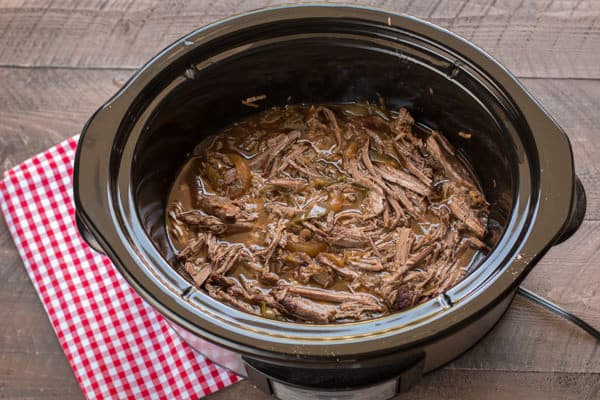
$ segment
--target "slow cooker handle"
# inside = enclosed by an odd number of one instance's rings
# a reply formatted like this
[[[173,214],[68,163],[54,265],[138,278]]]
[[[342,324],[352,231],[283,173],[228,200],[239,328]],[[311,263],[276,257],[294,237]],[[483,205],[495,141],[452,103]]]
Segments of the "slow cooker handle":
[[[571,207],[570,216],[561,233],[558,237],[554,244],[558,244],[563,242],[572,236],[582,223],[585,216],[587,204],[586,193],[584,187],[579,178],[575,175],[574,195]]]

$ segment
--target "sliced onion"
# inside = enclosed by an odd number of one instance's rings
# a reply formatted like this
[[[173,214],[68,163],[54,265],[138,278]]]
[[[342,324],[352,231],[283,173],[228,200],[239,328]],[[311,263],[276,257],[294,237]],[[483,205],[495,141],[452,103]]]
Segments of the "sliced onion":
[[[337,190],[333,190],[335,191],[330,191],[328,195],[329,204],[329,208],[333,211],[337,213],[343,209],[344,201],[344,196],[342,192]]]
[[[327,244],[323,242],[295,242],[287,241],[286,248],[291,251],[295,251],[304,253],[312,257],[316,256],[318,254],[327,250]]]
[[[305,220],[320,218],[328,214],[328,207],[325,207],[318,204],[314,204],[308,211],[305,215]]]

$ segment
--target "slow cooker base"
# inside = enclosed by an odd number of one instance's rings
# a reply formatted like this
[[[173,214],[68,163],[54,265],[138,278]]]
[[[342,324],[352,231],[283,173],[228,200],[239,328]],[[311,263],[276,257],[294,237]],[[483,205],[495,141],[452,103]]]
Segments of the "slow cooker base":
[[[331,372],[332,368],[303,368],[272,360],[258,360],[215,345],[192,334],[176,324],[171,324],[174,330],[197,351],[218,364],[248,378],[253,384],[267,394],[281,400],[294,400],[310,398],[320,400],[352,400],[356,399],[385,400],[390,399],[409,389],[419,381],[423,374],[434,370],[455,359],[474,345],[488,333],[500,319],[514,298],[514,290],[499,303],[482,316],[434,342],[428,343],[411,350],[390,354],[377,358],[360,360],[354,365],[338,365],[336,369],[338,376],[344,376],[345,380],[325,375]],[[390,367],[388,359],[394,359],[399,368],[395,372]],[[378,376],[370,373],[374,368],[380,372]],[[355,383],[343,385],[346,381]]]

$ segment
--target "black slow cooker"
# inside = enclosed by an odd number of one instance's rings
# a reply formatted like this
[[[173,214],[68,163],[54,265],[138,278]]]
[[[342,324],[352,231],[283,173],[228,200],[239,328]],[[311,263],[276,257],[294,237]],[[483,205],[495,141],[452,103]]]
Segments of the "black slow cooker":
[[[88,121],[79,142],[75,167],[75,197],[79,230],[93,248],[108,255],[134,289],[149,303],[163,314],[192,346],[214,361],[252,379],[256,385],[282,399],[313,398],[356,398],[385,399],[410,386],[419,377],[461,354],[489,331],[509,305],[520,282],[550,246],[568,237],[580,225],[585,209],[585,192],[575,175],[570,144],[562,130],[509,72],[477,47],[446,30],[412,17],[363,7],[314,5],[277,7],[236,16],[194,31],[162,51],[144,66]],[[194,146],[209,134],[258,110],[244,106],[240,100],[266,93],[262,108],[292,103],[352,102],[383,98],[391,110],[405,105],[419,122],[441,130],[473,167],[491,206],[491,216],[503,230],[489,255],[459,284],[444,295],[402,313],[363,322],[319,326],[270,320],[244,313],[216,301],[195,287],[177,269],[165,233],[165,204],[170,185]],[[469,139],[457,135],[461,129],[473,133]]]

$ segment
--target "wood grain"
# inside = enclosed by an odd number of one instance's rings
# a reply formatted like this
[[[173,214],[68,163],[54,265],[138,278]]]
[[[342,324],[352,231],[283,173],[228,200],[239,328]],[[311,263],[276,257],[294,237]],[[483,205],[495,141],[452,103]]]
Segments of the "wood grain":
[[[115,92],[130,75],[133,71],[115,71],[43,69],[0,68],[0,81],[3,87],[0,91],[0,118],[2,122],[2,132],[0,136],[0,168],[4,170],[61,141],[78,133],[92,113]]]
[[[280,4],[279,0],[223,0],[219,1],[203,0],[194,2],[149,0],[94,0],[83,2],[40,0],[30,4],[23,4],[19,1],[5,1],[0,4],[0,65],[85,67],[108,68],[138,67],[158,51],[181,36],[199,27],[234,14],[262,7]],[[503,63],[515,74],[522,77],[555,77],[600,78],[600,65],[597,61],[597,52],[600,47],[600,3],[596,0],[546,0],[526,1],[504,0],[399,0],[362,0],[355,3],[413,15],[443,26],[476,43]],[[295,3],[312,2],[309,0],[300,0]],[[348,2],[343,0],[332,0],[328,2]]]
[[[37,153],[79,132],[90,115],[116,91],[140,64],[176,38],[200,26],[238,12],[278,3],[274,0],[172,1],[144,0],[89,0],[81,3],[66,0],[0,1],[0,173]],[[524,286],[546,297],[600,327],[600,94],[600,0],[374,0],[356,2],[419,16],[453,30],[486,49],[522,79],[524,85],[563,127],[573,146],[577,172],[588,193],[588,210],[584,224],[570,240],[551,249],[525,280]],[[600,399],[600,345],[568,323],[518,296],[505,316],[488,336],[457,360],[427,376],[411,392],[397,399],[564,399]],[[81,393],[13,244],[5,224],[0,215],[0,391],[0,398],[35,399],[80,399]],[[215,400],[238,399],[260,400],[268,398],[244,381],[210,397]]]
[[[550,250],[525,281],[525,286],[547,297],[600,327],[600,291],[597,278],[600,261],[600,192],[597,184],[600,173],[597,162],[600,150],[597,138],[600,125],[600,81],[590,80],[538,79],[524,79],[523,83],[533,93],[564,128],[573,145],[578,173],[582,178],[588,192],[589,209],[586,222],[572,239]],[[0,94],[0,117],[4,123],[0,131],[0,167],[4,170],[57,142],[79,131],[92,112],[109,98],[133,71],[48,68],[33,69],[13,68],[0,68],[0,80],[6,84]],[[496,329],[479,344],[440,372],[433,373],[429,380],[444,382],[452,373],[463,380],[474,370],[487,380],[495,376],[501,386],[523,373],[561,388],[562,382],[592,382],[600,371],[600,350],[598,345],[570,324],[518,297]],[[63,360],[62,373],[67,374],[69,369],[34,292],[25,274],[5,226],[0,227],[0,252],[3,256],[0,271],[0,319],[13,321],[0,327],[0,349],[7,349],[4,355],[17,365],[36,365],[42,375],[51,376],[55,371],[50,364],[40,363],[41,358]],[[23,383],[12,376],[17,370],[12,368],[0,371],[0,380],[10,382],[12,393],[19,393],[16,388]],[[430,389],[421,389],[420,397],[434,396]],[[454,387],[455,396],[464,395]],[[553,378],[559,372],[563,378]]]
[[[78,399],[82,398],[80,389],[72,374],[64,355],[40,355],[35,357],[30,354],[24,353],[2,352],[0,356],[0,398],[11,399],[46,399],[50,398],[69,399]]]
[[[542,373],[499,371],[491,373],[487,371],[453,370],[444,369],[427,375],[414,387],[409,391],[394,398],[394,400],[429,400],[434,399],[457,400],[479,400],[483,399],[506,400],[524,399],[531,400],[596,400],[600,394],[600,374],[554,373]],[[247,381],[243,381],[205,398],[208,400],[221,400],[242,399],[267,400],[273,398],[266,395]]]

